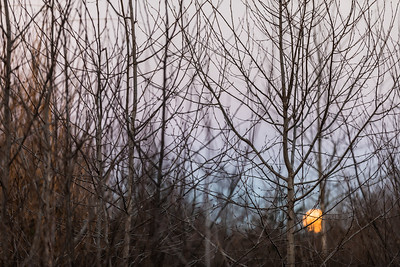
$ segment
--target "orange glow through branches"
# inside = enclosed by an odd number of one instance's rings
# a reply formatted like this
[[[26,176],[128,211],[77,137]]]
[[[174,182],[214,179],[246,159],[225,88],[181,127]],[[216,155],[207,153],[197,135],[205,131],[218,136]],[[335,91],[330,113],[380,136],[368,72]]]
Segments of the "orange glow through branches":
[[[303,216],[303,226],[306,227],[307,225],[307,230],[311,232],[314,231],[315,233],[319,233],[321,231],[322,225],[322,211],[319,209],[312,209],[308,211],[307,211],[306,215]]]

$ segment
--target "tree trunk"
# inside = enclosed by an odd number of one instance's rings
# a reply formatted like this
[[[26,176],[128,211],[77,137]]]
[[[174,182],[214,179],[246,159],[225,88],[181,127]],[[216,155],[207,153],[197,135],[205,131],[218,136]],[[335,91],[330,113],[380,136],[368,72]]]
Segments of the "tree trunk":
[[[12,42],[11,24],[8,6],[8,1],[4,0],[4,10],[6,26],[6,44],[5,67],[4,88],[2,88],[3,92],[3,100],[2,104],[4,117],[3,118],[3,122],[5,143],[3,147],[2,162],[2,166],[3,171],[0,178],[2,190],[0,222],[0,229],[2,233],[1,241],[2,245],[1,260],[2,265],[7,265],[9,258],[9,241],[8,239],[9,235],[3,233],[8,233],[7,226],[9,219],[7,213],[8,189],[10,172],[11,144],[11,131],[10,127],[11,118],[9,102],[10,102],[11,86],[11,64]]]
[[[295,228],[295,222],[294,201],[294,178],[291,174],[289,177],[288,186],[288,191],[287,195],[288,199],[287,205],[288,209],[287,211],[288,215],[287,222],[287,262],[287,266],[291,267],[295,266],[295,240],[294,236]]]
[[[318,81],[319,82],[318,89],[317,112],[318,116],[317,121],[317,154],[318,181],[320,182],[320,188],[319,203],[322,214],[321,231],[321,236],[322,256],[323,260],[327,255],[327,241],[325,217],[325,209],[326,211],[325,202],[325,191],[326,179],[323,180],[322,152],[321,119],[321,99],[323,94],[321,89],[322,83],[321,78],[319,78]],[[317,57],[321,58],[319,53]]]
[[[135,129],[135,124],[137,108],[137,67],[136,48],[135,17],[133,11],[133,4],[131,0],[129,2],[129,11],[130,13],[129,20],[132,33],[132,49],[133,71],[133,97],[132,110],[129,115],[130,77],[130,65],[129,44],[130,43],[129,38],[128,25],[126,25],[126,33],[128,57],[127,58],[127,84],[126,109],[126,116],[128,139],[128,176],[127,205],[127,217],[125,222],[124,245],[123,252],[124,266],[129,266],[131,236],[131,228],[133,208],[134,188],[135,179],[134,170],[134,145],[136,132]]]

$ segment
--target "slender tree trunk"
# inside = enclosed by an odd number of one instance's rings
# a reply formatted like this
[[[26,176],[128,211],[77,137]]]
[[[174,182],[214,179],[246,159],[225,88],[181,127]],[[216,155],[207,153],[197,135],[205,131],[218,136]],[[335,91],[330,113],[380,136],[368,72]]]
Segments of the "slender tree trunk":
[[[321,102],[323,93],[321,75],[320,75],[318,79],[318,88],[317,111],[317,141],[317,158],[318,180],[320,182],[319,187],[320,185],[319,205],[322,213],[321,232],[321,236],[322,256],[323,260],[327,255],[327,241],[326,226],[325,213],[326,209],[325,200],[325,191],[326,179],[322,180],[323,178],[322,152],[322,136],[321,130],[322,132],[321,117]],[[320,63],[322,59],[320,52],[317,53]],[[322,73],[322,69],[319,71]]]
[[[127,49],[128,53],[127,64],[127,86],[126,107],[126,111],[128,139],[128,179],[127,202],[127,217],[125,223],[124,250],[123,249],[124,266],[129,266],[129,265],[131,234],[131,228],[133,208],[134,188],[135,179],[134,170],[134,145],[136,132],[135,129],[135,124],[137,108],[137,68],[136,47],[135,18],[132,0],[129,0],[129,7],[130,17],[129,15],[130,26],[132,33],[132,50],[133,72],[133,98],[132,109],[129,115],[130,79],[130,64],[129,43],[130,43],[128,30],[128,26],[126,26]]]
[[[295,266],[295,241],[294,237],[295,227],[295,222],[294,201],[294,178],[293,176],[289,176],[288,186],[287,197],[288,197],[287,204],[287,211],[288,215],[287,222],[287,262],[286,266]]]
[[[319,98],[317,103],[318,121],[318,144],[317,142],[318,148],[318,158],[317,162],[318,166],[318,179],[320,182],[320,190],[319,203],[323,216],[322,215],[321,232],[321,240],[322,252],[322,256],[324,259],[327,255],[327,238],[326,229],[325,210],[326,210],[325,203],[325,190],[326,180],[322,180],[323,178],[322,154],[322,147],[321,128],[321,124],[319,115],[320,113],[320,100],[321,96],[320,87],[319,89],[318,96]]]
[[[68,60],[67,53],[68,55],[67,43],[64,43],[64,54],[65,64],[64,68],[65,84],[65,98],[66,96],[65,113],[66,118],[65,127],[65,148],[64,163],[65,187],[64,191],[66,214],[66,230],[65,245],[67,253],[67,266],[72,266],[74,261],[73,236],[72,216],[71,193],[72,178],[71,149],[71,141],[70,134],[71,136],[70,113],[70,97],[69,85]],[[66,42],[66,37],[64,37],[65,41]]]
[[[97,198],[96,211],[95,213],[97,217],[96,226],[96,265],[99,267],[103,265],[103,249],[102,244],[104,239],[106,246],[108,241],[106,215],[106,209],[104,201],[104,183],[103,179],[104,173],[103,150],[103,146],[102,142],[103,138],[103,129],[102,125],[103,117],[103,104],[102,100],[103,96],[103,88],[101,79],[102,75],[102,54],[101,37],[100,20],[97,20],[97,66],[96,74],[97,76],[97,89],[95,97],[96,113],[96,117],[97,121],[95,134],[96,150],[97,185]],[[100,6],[98,0],[96,2],[97,15],[100,19]],[[107,246],[106,248],[107,252],[109,249]]]
[[[97,73],[98,79],[97,81],[98,85],[96,97],[97,122],[96,129],[96,157],[97,179],[97,200],[96,209],[95,213],[97,217],[96,228],[96,240],[97,256],[96,258],[97,266],[102,266],[102,230],[103,226],[102,226],[104,214],[103,213],[103,167],[102,144],[102,116],[103,118],[102,109],[101,89],[100,70],[100,65]],[[99,54],[99,61],[101,56]]]
[[[295,232],[295,213],[294,209],[295,201],[295,194],[294,175],[293,166],[290,160],[289,155],[289,140],[288,136],[289,132],[289,125],[288,110],[289,104],[288,97],[286,93],[284,82],[282,82],[283,92],[283,115],[284,119],[283,128],[283,156],[286,167],[288,173],[287,180],[287,223],[286,227],[287,243],[287,266],[295,266],[295,240],[294,236]]]
[[[53,266],[52,255],[52,215],[51,184],[52,180],[51,167],[51,141],[50,128],[51,118],[49,110],[49,105],[48,100],[46,104],[43,115],[45,120],[43,129],[44,131],[45,156],[44,177],[44,185],[42,199],[44,200],[45,216],[47,226],[43,232],[44,236],[44,262],[46,262],[46,266]],[[49,98],[49,96],[46,97]]]
[[[150,234],[152,237],[152,250],[151,255],[153,266],[163,266],[164,254],[160,249],[161,233],[160,227],[161,225],[160,221],[161,217],[161,188],[164,176],[163,169],[165,150],[166,121],[166,112],[167,90],[167,70],[168,52],[170,39],[169,34],[169,26],[168,5],[168,1],[166,0],[164,1],[165,9],[165,43],[163,59],[163,78],[162,95],[161,118],[161,136],[159,157],[155,194],[154,198],[153,219],[152,224],[150,228]]]
[[[283,40],[284,31],[283,29],[284,25],[283,19],[284,5],[282,0],[279,0],[279,58],[281,81],[283,116],[283,134],[282,138],[283,146],[283,157],[287,172],[288,172],[287,179],[287,223],[286,227],[287,247],[287,256],[286,260],[287,266],[291,267],[295,266],[295,240],[294,236],[295,230],[295,214],[294,209],[295,199],[294,176],[293,166],[289,155],[291,155],[289,148],[289,125],[290,121],[289,114],[290,98],[291,91],[286,82],[286,78],[285,74],[286,70],[285,65],[285,56]]]
[[[324,181],[319,185],[321,186],[320,191],[321,196],[320,197],[320,206],[323,216],[322,215],[321,232],[321,238],[322,252],[322,256],[324,259],[327,255],[328,246],[327,239],[326,224],[325,213],[326,209],[325,200],[325,181]]]
[[[210,267],[211,265],[211,231],[210,226],[211,228],[211,222],[209,214],[209,201],[207,196],[206,208],[205,211],[206,216],[205,221],[205,238],[206,236],[205,243],[205,265],[206,267]]]
[[[43,129],[44,133],[44,138],[43,142],[44,146],[44,179],[43,198],[44,202],[46,225],[44,232],[44,261],[47,266],[53,266],[53,251],[55,230],[53,209],[52,190],[52,181],[53,177],[52,170],[52,159],[53,153],[52,144],[54,136],[52,135],[51,130],[52,118],[50,109],[51,99],[53,93],[54,87],[53,75],[54,69],[54,65],[56,61],[56,50],[54,40],[55,40],[54,31],[55,24],[54,7],[54,1],[52,1],[49,7],[50,9],[50,43],[49,48],[50,67],[47,79],[44,85],[45,94],[45,100],[43,113],[44,121]]]
[[[1,182],[2,192],[0,222],[0,229],[3,234],[1,234],[1,241],[2,245],[1,260],[3,265],[8,265],[9,257],[9,245],[8,235],[7,225],[9,222],[7,211],[8,191],[10,175],[11,141],[11,115],[9,103],[10,102],[11,86],[11,64],[12,42],[11,22],[8,5],[8,0],[3,0],[6,28],[6,44],[5,67],[4,88],[2,88],[3,92],[3,100],[2,104],[3,112],[3,122],[5,143],[3,147],[2,164]]]
[[[207,176],[205,183],[206,183],[205,188],[204,200],[205,206],[205,226],[204,224],[205,230],[205,258],[205,265],[206,267],[210,267],[211,265],[211,228],[210,230],[211,224],[210,216],[209,211],[210,211],[209,192],[209,177]]]

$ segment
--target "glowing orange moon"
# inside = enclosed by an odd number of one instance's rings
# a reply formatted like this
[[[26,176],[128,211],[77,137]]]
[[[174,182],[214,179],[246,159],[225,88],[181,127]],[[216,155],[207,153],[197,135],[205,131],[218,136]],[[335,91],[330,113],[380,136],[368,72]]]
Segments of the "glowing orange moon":
[[[307,212],[303,217],[303,226],[305,227],[307,226],[308,231],[315,231],[313,232],[318,233],[321,231],[322,225],[322,211],[319,209],[312,209],[308,211]]]

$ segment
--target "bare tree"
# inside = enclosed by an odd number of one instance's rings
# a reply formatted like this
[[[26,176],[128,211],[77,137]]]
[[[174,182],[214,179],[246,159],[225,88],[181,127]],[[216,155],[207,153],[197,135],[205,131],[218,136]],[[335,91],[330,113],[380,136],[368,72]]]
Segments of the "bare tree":
[[[324,192],[327,178],[348,167],[352,151],[360,149],[370,128],[394,107],[387,101],[395,96],[396,82],[388,79],[388,66],[382,65],[386,60],[387,42],[396,18],[396,6],[393,13],[375,3],[350,1],[345,9],[336,1],[307,1],[295,2],[274,1],[267,3],[259,1],[244,1],[240,4],[227,3],[219,5],[206,1],[215,14],[210,17],[202,17],[208,23],[215,45],[204,43],[205,47],[215,54],[207,57],[216,72],[207,72],[199,58],[193,62],[201,81],[213,97],[213,104],[219,106],[221,112],[220,119],[224,119],[228,128],[240,141],[234,149],[240,151],[245,147],[250,147],[254,164],[264,175],[263,180],[267,187],[277,185],[286,191],[283,209],[286,215],[286,254],[285,263],[289,266],[295,266],[295,235],[298,222],[295,211],[299,202],[306,201],[317,189],[321,188],[320,206],[325,210]],[[388,19],[384,21],[373,16],[388,11]],[[237,9],[245,10],[245,15],[236,20]],[[201,54],[189,39],[193,55]],[[251,140],[250,135],[253,131],[262,140]],[[364,157],[363,161],[369,159],[367,151]],[[228,16],[225,11],[228,7],[231,11]],[[385,86],[380,85],[382,80],[386,80]]]

